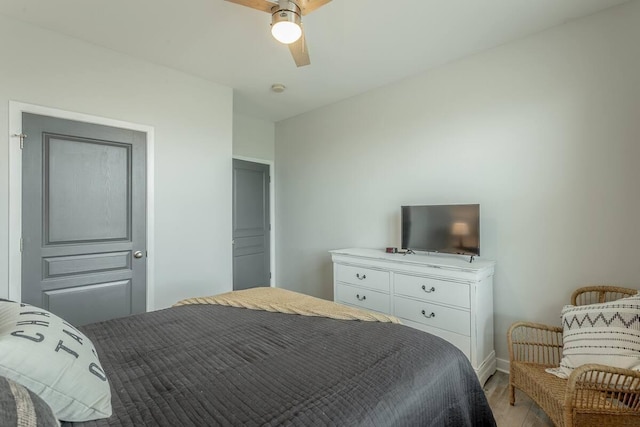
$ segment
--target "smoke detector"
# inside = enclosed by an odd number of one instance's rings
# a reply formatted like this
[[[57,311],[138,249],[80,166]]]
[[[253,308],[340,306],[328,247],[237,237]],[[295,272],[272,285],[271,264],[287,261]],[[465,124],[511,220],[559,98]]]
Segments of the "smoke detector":
[[[275,83],[271,85],[271,90],[276,93],[282,93],[286,89],[285,85],[279,83]]]

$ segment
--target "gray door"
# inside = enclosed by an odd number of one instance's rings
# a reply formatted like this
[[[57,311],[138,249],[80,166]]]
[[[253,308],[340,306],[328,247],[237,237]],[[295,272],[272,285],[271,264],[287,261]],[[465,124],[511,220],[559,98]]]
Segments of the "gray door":
[[[233,159],[233,289],[237,290],[262,286],[270,286],[270,227],[269,204],[269,165]]]
[[[146,311],[146,135],[141,132],[23,113],[23,131],[26,135],[23,152],[22,199],[22,301],[49,310],[75,325],[80,325]]]

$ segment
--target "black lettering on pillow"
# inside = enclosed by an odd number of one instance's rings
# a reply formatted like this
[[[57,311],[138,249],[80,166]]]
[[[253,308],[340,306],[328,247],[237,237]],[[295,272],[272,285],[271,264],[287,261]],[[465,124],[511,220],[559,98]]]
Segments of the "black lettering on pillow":
[[[63,345],[63,341],[61,340],[59,340],[59,342],[55,350],[57,353],[61,349],[67,352],[77,358],[79,357],[78,353],[77,353],[71,349]]]
[[[80,333],[77,328],[70,324],[65,321],[63,321],[62,324],[68,327],[77,333],[80,334]]]
[[[21,315],[38,315],[48,317],[50,317],[50,313],[46,312],[38,311],[29,311],[25,312],[18,313]]]
[[[105,374],[102,368],[97,364],[93,362],[89,365],[89,371],[94,375],[103,381],[107,381],[106,375]]]
[[[64,329],[63,330],[64,334],[65,333],[74,339],[81,345],[83,344],[82,339],[83,338],[71,332]]]
[[[35,333],[36,337],[33,337],[28,335],[22,334],[25,332],[21,330],[19,331],[15,331],[11,333],[12,336],[19,337],[31,340],[35,342],[41,342],[44,340],[44,336],[39,333]]]
[[[48,327],[50,322],[46,321],[34,320],[31,320],[27,321],[18,321],[15,326],[34,325]]]

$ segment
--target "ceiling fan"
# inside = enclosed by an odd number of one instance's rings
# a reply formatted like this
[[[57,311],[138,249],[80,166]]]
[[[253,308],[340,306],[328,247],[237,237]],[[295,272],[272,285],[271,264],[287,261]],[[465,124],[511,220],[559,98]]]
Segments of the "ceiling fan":
[[[227,1],[270,13],[272,17],[271,31],[273,36],[280,42],[288,45],[295,62],[298,67],[306,66],[310,64],[310,60],[305,38],[301,23],[302,16],[307,15],[332,0],[280,0],[276,1],[262,0],[225,0]]]

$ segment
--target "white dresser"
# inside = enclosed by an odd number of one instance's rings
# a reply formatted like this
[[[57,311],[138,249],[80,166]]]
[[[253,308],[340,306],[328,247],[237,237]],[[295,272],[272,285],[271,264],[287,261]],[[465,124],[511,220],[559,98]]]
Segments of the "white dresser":
[[[400,318],[403,324],[438,336],[454,344],[468,357],[482,385],[496,370],[493,325],[493,280],[495,261],[477,259],[469,263],[469,256],[417,253],[408,255],[387,253],[382,250],[353,248],[330,251],[334,265],[334,301],[341,303],[394,315]]]

